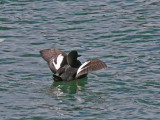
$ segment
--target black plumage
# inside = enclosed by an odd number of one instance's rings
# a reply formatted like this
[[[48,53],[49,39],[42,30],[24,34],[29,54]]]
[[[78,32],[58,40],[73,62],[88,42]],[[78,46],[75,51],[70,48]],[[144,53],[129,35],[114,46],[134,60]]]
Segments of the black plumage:
[[[81,63],[77,58],[81,56],[81,55],[78,54],[77,51],[71,51],[68,55],[65,53],[57,49],[43,49],[45,50],[41,50],[40,53],[44,60],[48,62],[49,67],[54,74],[53,76],[55,81],[69,81],[81,78],[86,77],[88,73],[90,73],[94,71],[101,70],[99,69],[107,68],[107,65],[102,61],[98,59],[91,59],[86,62],[82,64]]]

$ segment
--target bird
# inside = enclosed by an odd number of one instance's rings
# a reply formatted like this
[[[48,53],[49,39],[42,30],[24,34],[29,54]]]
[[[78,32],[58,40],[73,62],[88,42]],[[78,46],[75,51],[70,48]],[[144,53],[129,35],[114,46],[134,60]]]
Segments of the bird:
[[[81,56],[81,54],[80,56],[76,50],[73,50],[67,54],[66,53],[61,51],[62,50],[54,49],[42,49],[44,50],[40,50],[40,54],[45,61],[47,62],[50,69],[54,74],[53,73],[53,78],[55,82],[62,81],[70,81],[83,78],[87,76],[87,74],[98,70],[107,68],[107,66],[104,62],[99,59],[90,59],[85,62],[82,64],[77,58]]]

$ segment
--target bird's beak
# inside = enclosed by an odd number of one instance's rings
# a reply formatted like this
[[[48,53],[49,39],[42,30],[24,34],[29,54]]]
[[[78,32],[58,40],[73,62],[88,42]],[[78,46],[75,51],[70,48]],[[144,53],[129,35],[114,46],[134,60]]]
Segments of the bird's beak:
[[[79,58],[81,55],[78,55]]]

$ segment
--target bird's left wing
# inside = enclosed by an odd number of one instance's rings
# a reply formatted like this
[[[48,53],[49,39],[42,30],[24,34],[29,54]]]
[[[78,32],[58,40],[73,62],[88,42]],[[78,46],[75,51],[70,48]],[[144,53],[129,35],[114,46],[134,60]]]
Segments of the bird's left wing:
[[[54,58],[55,60],[58,56],[58,55],[62,54],[63,56],[67,56],[67,54],[57,49],[42,49],[44,50],[40,50],[40,53],[42,57],[45,61],[47,61],[48,64],[52,58],[53,59]]]
[[[58,70],[66,64],[67,64],[66,59],[67,54],[57,49],[43,49],[45,50],[41,50],[40,53],[42,57],[46,62],[47,60],[47,62],[49,66],[49,67],[53,73],[57,73]]]

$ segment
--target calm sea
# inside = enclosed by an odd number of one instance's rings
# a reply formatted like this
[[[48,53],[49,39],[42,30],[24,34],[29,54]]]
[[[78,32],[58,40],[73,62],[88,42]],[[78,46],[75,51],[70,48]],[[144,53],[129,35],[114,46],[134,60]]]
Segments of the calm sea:
[[[160,116],[160,0],[70,0],[1,0],[0,3],[0,120],[140,120],[159,120]],[[89,74],[87,78],[72,82],[65,82],[53,83],[52,74],[46,63],[39,54],[39,49],[54,48],[59,49],[67,53],[72,50],[77,50],[81,55],[80,60],[82,63],[89,59],[96,58],[103,60],[108,65],[107,69],[102,70]]]

